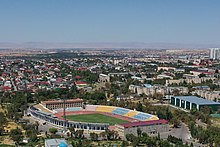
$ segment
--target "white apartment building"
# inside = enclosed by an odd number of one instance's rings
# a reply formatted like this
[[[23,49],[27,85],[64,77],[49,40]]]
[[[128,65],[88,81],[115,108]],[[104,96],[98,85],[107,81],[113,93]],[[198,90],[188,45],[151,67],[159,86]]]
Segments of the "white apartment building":
[[[217,59],[220,59],[220,48],[210,48],[210,59],[215,59],[213,60]]]

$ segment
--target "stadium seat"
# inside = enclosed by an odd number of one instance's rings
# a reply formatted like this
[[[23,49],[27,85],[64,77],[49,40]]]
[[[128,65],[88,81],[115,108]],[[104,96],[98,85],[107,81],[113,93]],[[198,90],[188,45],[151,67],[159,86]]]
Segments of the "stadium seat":
[[[97,105],[86,105],[85,110],[90,111],[96,111]]]
[[[139,113],[133,116],[133,118],[134,118],[142,121],[150,119],[152,116],[152,115],[145,113]]]
[[[117,108],[116,107],[108,106],[97,106],[96,111],[103,112],[113,113],[112,112],[113,110]]]
[[[69,107],[71,108],[67,108],[66,111],[79,111],[83,109],[80,107]]]
[[[129,112],[124,115],[124,116],[131,117],[132,117],[138,113],[138,111],[136,111],[130,110]]]
[[[34,106],[38,109],[39,109],[44,112],[48,113],[52,113],[52,111],[46,108],[39,104],[38,104]]]
[[[130,111],[129,109],[121,108],[117,108],[111,112],[114,114],[123,115],[124,115]]]

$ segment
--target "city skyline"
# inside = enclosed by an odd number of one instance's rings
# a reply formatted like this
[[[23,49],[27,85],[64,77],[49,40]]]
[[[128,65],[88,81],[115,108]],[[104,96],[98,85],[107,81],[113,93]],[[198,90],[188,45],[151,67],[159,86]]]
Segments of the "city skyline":
[[[42,42],[65,43],[133,43],[147,43],[182,44],[205,45],[205,47],[217,47],[220,43],[218,39],[218,35],[220,32],[219,25],[220,21],[218,5],[220,2],[216,0],[210,2],[202,0],[188,1],[176,1],[172,0],[164,2],[160,0],[154,1],[133,1],[129,0],[113,1],[103,1],[99,0],[89,1],[62,1],[54,0],[52,4],[49,0],[29,1],[25,0],[17,1],[8,1],[4,0],[0,2],[0,9],[1,25],[0,30],[1,34],[0,38],[0,42],[20,43],[29,42]]]

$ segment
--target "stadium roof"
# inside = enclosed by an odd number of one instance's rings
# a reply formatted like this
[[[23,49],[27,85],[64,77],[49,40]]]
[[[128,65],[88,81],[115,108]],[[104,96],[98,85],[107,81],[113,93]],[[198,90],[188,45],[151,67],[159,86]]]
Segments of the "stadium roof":
[[[169,122],[167,120],[164,119],[158,120],[144,121],[134,122],[122,124],[120,125],[126,128],[128,128],[140,126],[157,125],[155,124],[166,124]]]
[[[187,101],[191,103],[194,103],[200,105],[220,105],[220,103],[219,102],[215,102],[210,100],[205,99],[195,96],[174,96],[174,97],[182,100]]]

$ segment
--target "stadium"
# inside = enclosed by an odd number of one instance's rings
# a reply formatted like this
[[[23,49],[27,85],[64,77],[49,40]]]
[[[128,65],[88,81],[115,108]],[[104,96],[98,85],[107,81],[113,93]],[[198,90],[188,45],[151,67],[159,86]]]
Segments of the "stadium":
[[[45,101],[30,107],[29,111],[32,116],[41,120],[52,124],[57,126],[58,127],[64,127],[66,128],[73,127],[77,129],[92,130],[100,131],[108,129],[111,126],[113,126],[117,124],[122,124],[132,122],[149,121],[154,120],[158,120],[159,118],[157,116],[146,113],[141,112],[124,108],[112,106],[96,105],[86,105],[82,108],[82,102],[84,102],[80,99],[75,99],[75,101],[71,101],[71,103],[73,103],[81,107],[73,107],[74,105],[70,105],[67,100],[67,102],[65,105],[65,113],[63,106],[64,106],[63,101],[59,100],[49,101]],[[50,108],[54,108],[55,109],[48,109],[49,104],[48,106],[47,104],[51,103],[54,105],[56,104],[56,106],[51,106],[50,104]]]

